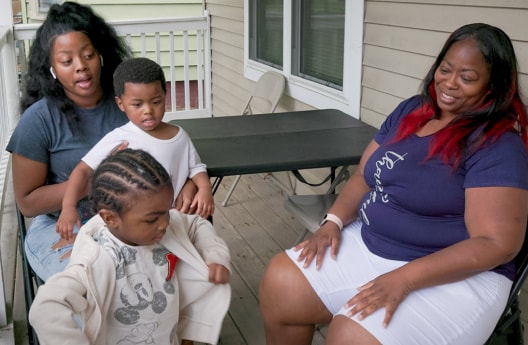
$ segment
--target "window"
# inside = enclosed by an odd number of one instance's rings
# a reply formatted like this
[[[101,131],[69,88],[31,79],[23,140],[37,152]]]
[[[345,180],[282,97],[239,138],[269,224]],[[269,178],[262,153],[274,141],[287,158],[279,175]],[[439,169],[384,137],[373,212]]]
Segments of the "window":
[[[256,19],[251,22],[250,35],[250,55],[253,60],[281,69],[283,58],[282,54],[283,38],[283,0],[265,0],[263,1],[251,1],[250,8],[251,17]]]
[[[64,0],[32,0],[31,5],[32,3],[34,16],[37,18],[44,18],[46,15],[48,11],[51,6],[52,5],[56,3],[60,3]]]
[[[246,25],[245,76],[255,81],[265,70],[274,69],[281,71],[288,79],[288,92],[292,97],[317,108],[337,108],[351,114],[359,114],[363,21],[363,0],[348,1],[342,0],[246,0]]]
[[[342,90],[343,74],[344,34],[345,10],[345,1],[336,0],[330,1],[308,0],[296,0],[294,4],[292,27],[292,74],[332,87]]]

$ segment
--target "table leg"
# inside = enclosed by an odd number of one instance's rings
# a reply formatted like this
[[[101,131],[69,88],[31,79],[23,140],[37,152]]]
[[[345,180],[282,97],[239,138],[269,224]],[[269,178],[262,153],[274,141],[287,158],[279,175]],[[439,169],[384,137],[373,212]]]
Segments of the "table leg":
[[[219,187],[221,182],[223,178],[223,176],[217,176],[214,181],[212,185],[212,193],[214,196],[216,192]]]

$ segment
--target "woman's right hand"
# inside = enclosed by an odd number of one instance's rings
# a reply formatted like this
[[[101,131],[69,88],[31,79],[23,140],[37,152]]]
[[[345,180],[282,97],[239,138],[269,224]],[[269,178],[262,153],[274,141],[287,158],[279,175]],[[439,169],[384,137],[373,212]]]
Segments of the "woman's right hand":
[[[298,257],[298,261],[304,261],[303,267],[309,267],[315,257],[316,270],[321,268],[325,253],[330,246],[330,255],[335,260],[337,256],[338,250],[341,240],[341,233],[337,225],[331,222],[326,222],[315,232],[311,238],[298,244],[294,249],[296,251],[302,250]]]

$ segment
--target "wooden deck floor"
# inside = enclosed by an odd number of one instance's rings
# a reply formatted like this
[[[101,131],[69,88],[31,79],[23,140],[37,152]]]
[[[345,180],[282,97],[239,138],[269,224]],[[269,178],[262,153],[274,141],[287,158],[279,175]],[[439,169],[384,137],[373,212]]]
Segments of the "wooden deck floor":
[[[221,345],[265,345],[263,326],[258,303],[258,290],[261,277],[268,261],[277,253],[291,246],[303,228],[282,206],[288,195],[265,175],[243,175],[226,208],[220,205],[234,177],[225,178],[215,196],[216,206],[214,217],[214,225],[220,235],[227,243],[230,248],[234,270],[231,280],[232,290],[232,299],[229,312],[225,319],[220,339]],[[26,345],[28,339],[24,337],[25,331],[23,294],[15,291],[21,292],[23,288],[17,284],[13,288],[15,295],[14,312],[16,333],[15,344]],[[312,345],[324,344],[323,332],[316,332]],[[9,235],[10,243],[16,243],[16,232]],[[15,253],[16,245],[7,246]],[[19,264],[16,272],[20,272]]]
[[[258,304],[258,291],[260,280],[266,265],[275,254],[291,246],[303,228],[284,208],[283,204],[288,195],[265,175],[244,175],[237,186],[226,207],[219,206],[234,178],[225,178],[215,196],[217,206],[214,216],[214,225],[220,235],[227,243],[230,249],[234,268],[234,273],[231,279],[232,289],[232,299],[229,312],[224,322],[220,343],[224,345],[258,345],[265,344],[263,326]],[[317,331],[312,345],[323,344],[324,340],[321,333]]]

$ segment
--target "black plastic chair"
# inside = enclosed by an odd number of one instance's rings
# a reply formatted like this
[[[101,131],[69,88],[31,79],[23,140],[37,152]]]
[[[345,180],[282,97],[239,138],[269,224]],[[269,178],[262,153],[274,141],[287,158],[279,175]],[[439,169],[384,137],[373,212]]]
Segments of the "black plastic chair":
[[[520,316],[521,312],[519,302],[519,297],[523,284],[528,276],[528,227],[527,229],[527,233],[521,249],[515,259],[516,265],[516,274],[507,303],[506,307],[497,324],[492,334],[485,345],[500,345],[504,344],[511,345],[524,345],[523,331],[524,329]]]
[[[25,218],[16,205],[16,207],[18,226],[18,230],[19,247],[23,270],[24,289],[26,308],[26,314],[29,344],[32,345],[39,345],[37,334],[31,326],[28,319],[29,311],[31,305],[34,299],[37,287],[45,283],[36,274],[28,263],[24,247],[24,243],[27,231]]]

